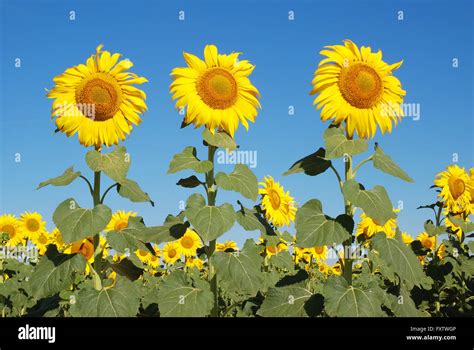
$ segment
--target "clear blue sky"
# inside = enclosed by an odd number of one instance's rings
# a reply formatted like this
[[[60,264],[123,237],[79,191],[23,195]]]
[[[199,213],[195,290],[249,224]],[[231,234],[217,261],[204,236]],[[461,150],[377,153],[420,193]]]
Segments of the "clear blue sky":
[[[255,171],[259,179],[270,173],[286,187],[301,205],[312,197],[322,200],[326,213],[335,217],[343,211],[342,201],[332,172],[313,178],[301,174],[285,177],[281,175],[295,161],[322,146],[322,134],[327,126],[312,105],[313,97],[308,95],[314,70],[321,57],[318,52],[326,45],[337,44],[347,38],[361,45],[383,50],[384,58],[389,64],[404,58],[404,64],[396,73],[407,93],[406,102],[421,104],[421,120],[415,121],[407,118],[388,136],[377,135],[375,139],[415,180],[415,184],[405,183],[368,167],[360,172],[359,180],[368,187],[378,184],[386,186],[393,202],[404,200],[404,210],[398,215],[401,229],[415,235],[421,231],[423,222],[431,213],[417,211],[415,207],[434,201],[434,193],[429,187],[435,174],[451,163],[452,153],[458,153],[460,166],[473,166],[473,53],[473,14],[471,1],[360,1],[357,6],[348,1],[239,1],[100,1],[1,1],[0,211],[18,214],[25,210],[38,211],[43,214],[52,230],[52,213],[59,202],[72,195],[83,206],[90,206],[90,200],[84,184],[79,180],[69,187],[34,190],[42,180],[58,175],[71,165],[90,176],[84,161],[85,149],[73,138],[54,133],[55,126],[50,120],[51,101],[45,97],[45,89],[53,86],[52,78],[69,67],[84,62],[101,42],[108,51],[119,52],[134,62],[134,72],[150,79],[143,87],[147,94],[149,110],[125,144],[132,156],[131,178],[139,182],[157,204],[154,208],[147,204],[133,204],[113,193],[106,203],[114,209],[134,210],[144,217],[148,225],[160,225],[168,213],[177,214],[179,202],[194,192],[175,186],[178,179],[189,173],[166,175],[170,159],[187,145],[200,145],[201,132],[192,128],[180,129],[181,118],[174,109],[168,89],[171,68],[184,65],[182,51],[188,51],[201,56],[205,44],[214,43],[222,52],[239,51],[256,66],[251,79],[261,92],[262,111],[248,133],[241,127],[235,137],[243,150],[257,151],[258,163]],[[237,225],[225,236],[241,243],[250,235]],[[220,191],[217,203],[234,202],[238,196]],[[178,21],[179,10],[185,11],[186,21]],[[21,58],[21,68],[14,68],[14,58]],[[452,68],[452,58],[459,58],[459,68]],[[70,10],[76,11],[76,21],[69,21]],[[289,21],[287,13],[295,10],[295,21]],[[290,104],[295,107],[295,116],[287,115]],[[397,20],[398,10],[404,11],[404,21]],[[20,153],[23,161],[15,163],[15,153]],[[230,171],[234,166],[220,167]]]

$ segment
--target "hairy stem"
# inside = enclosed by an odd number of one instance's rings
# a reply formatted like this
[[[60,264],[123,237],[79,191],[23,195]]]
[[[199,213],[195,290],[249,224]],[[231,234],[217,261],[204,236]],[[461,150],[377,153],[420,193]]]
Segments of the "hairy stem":
[[[99,276],[101,276],[102,260],[102,252],[100,249],[100,232],[99,234],[94,235],[93,239],[94,251],[95,256],[94,257],[94,263],[93,265],[94,269]],[[93,196],[93,201],[94,207],[101,203],[100,190],[101,172],[99,171],[94,173]]]

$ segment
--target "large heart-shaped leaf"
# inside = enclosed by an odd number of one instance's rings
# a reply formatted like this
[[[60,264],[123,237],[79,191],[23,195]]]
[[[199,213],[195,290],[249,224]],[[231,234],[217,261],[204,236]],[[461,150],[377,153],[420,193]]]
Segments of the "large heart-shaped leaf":
[[[245,165],[241,164],[236,164],[234,171],[230,174],[226,174],[220,171],[216,176],[215,180],[217,185],[222,188],[226,190],[235,191],[240,193],[245,197],[255,201],[258,196],[258,182],[257,178],[253,172]]]
[[[205,142],[213,146],[218,147],[232,151],[236,149],[237,147],[233,138],[225,132],[221,131],[213,134],[208,129],[204,129],[202,136]]]
[[[195,147],[190,147],[185,148],[182,152],[175,155],[174,156],[169,165],[168,174],[175,173],[184,170],[191,169],[199,173],[205,173],[211,170],[213,166],[211,162],[207,160],[201,161],[196,157],[196,151]]]
[[[413,179],[402,169],[393,161],[391,157],[383,152],[382,148],[376,146],[374,155],[373,156],[373,163],[374,167],[386,173],[399,178],[405,181],[409,182],[413,182]]]
[[[57,177],[49,179],[40,183],[37,189],[39,189],[48,185],[59,186],[64,186],[68,185],[81,175],[81,173],[79,172],[75,172],[73,167],[69,167],[69,168],[65,170],[63,174]]]
[[[121,196],[126,198],[133,202],[150,202],[154,207],[154,202],[151,200],[149,195],[141,189],[137,182],[129,179],[122,179],[119,184],[118,188],[118,192]]]
[[[101,232],[108,224],[112,216],[111,209],[104,205],[100,204],[91,209],[87,209],[81,208],[77,202],[72,197],[64,201],[58,206],[53,215],[53,221],[61,233],[65,243],[70,243],[75,242],[90,236],[93,236]]]
[[[365,152],[368,148],[368,144],[366,140],[362,139],[349,140],[344,133],[344,129],[342,126],[338,127],[333,126],[324,131],[323,138],[325,143],[326,155],[326,159],[330,159],[339,158],[348,155],[350,156],[359,154]]]
[[[89,151],[86,155],[86,162],[91,170],[95,172],[102,171],[114,181],[119,182],[126,178],[131,162],[129,154],[126,152],[126,148],[120,145],[115,147],[113,151],[108,153],[101,153],[95,150]]]

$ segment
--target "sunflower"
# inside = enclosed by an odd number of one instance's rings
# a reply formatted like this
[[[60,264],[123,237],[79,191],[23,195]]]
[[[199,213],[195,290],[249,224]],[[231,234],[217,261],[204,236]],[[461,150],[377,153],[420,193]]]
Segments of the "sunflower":
[[[331,271],[331,267],[329,265],[322,261],[321,261],[319,262],[318,263],[318,268],[319,272],[323,273],[325,275],[329,275]]]
[[[444,244],[440,244],[439,248],[438,249],[436,254],[437,256],[440,260],[444,258],[446,250],[446,246]]]
[[[410,245],[414,240],[408,233],[404,232],[401,233],[402,240],[406,245]]]
[[[444,203],[449,212],[453,213],[457,213],[466,211],[470,212],[471,208],[471,193],[472,189],[471,180],[464,168],[461,168],[457,165],[452,165],[447,167],[447,170],[442,172],[437,175],[434,181],[435,186],[441,189],[441,191],[438,195]]]
[[[280,226],[289,225],[295,218],[296,208],[294,204],[294,198],[290,196],[289,191],[285,192],[283,187],[270,176],[264,177],[264,182],[259,183],[264,187],[259,189],[259,192],[262,196],[262,205],[265,212],[265,217],[276,226]]]
[[[323,121],[333,119],[335,124],[340,124],[345,121],[347,125],[347,131],[350,137],[356,132],[360,138],[372,138],[375,134],[378,126],[383,133],[392,131],[392,122],[396,125],[403,115],[401,105],[406,92],[402,89],[400,81],[391,73],[400,67],[403,61],[389,65],[382,60],[382,51],[372,52],[370,47],[359,47],[350,40],[345,40],[343,45],[326,46],[320,53],[326,57],[319,64],[312,81],[313,89],[310,94],[320,94],[313,100],[318,109],[322,108],[321,117]]]
[[[424,232],[422,232],[417,238],[417,240],[421,242],[422,246],[427,249],[434,251],[436,247],[436,237],[434,236],[429,236],[428,233]]]
[[[469,184],[470,182],[470,194],[471,198],[470,203],[470,214],[474,214],[474,168],[470,168],[469,173],[470,179]]]
[[[107,51],[102,51],[103,45],[99,45],[95,53],[88,58],[86,64],[80,64],[68,69],[53,79],[56,85],[52,90],[48,92],[47,97],[55,99],[52,106],[52,118],[56,118],[55,122],[58,130],[64,132],[69,137],[78,133],[79,142],[86,147],[93,146],[99,148],[103,145],[110,146],[116,144],[130,134],[133,124],[138,125],[141,121],[140,115],[148,109],[145,103],[146,96],[144,92],[132,85],[146,83],[147,79],[127,71],[134,64],[129,60],[119,60],[121,54],[117,53],[111,54]]]
[[[282,241],[274,245],[270,246],[266,246],[265,249],[266,256],[271,256],[275,255],[280,252],[288,249],[288,245],[286,242]]]
[[[87,261],[92,262],[93,262],[94,258],[94,248],[92,240],[92,238],[87,238],[80,241],[70,244],[64,251],[65,254],[75,254],[77,253],[83,255],[86,259]]]
[[[159,265],[160,260],[161,252],[157,246],[153,246],[153,249],[155,254],[150,254],[148,262],[148,265],[153,268],[156,269]]]
[[[238,248],[236,242],[231,240],[226,240],[225,243],[217,243],[216,245],[216,249],[217,251],[226,252],[233,252],[238,250]]]
[[[185,124],[194,124],[196,128],[203,125],[213,133],[216,128],[223,130],[233,137],[240,121],[248,131],[248,120],[254,122],[257,115],[257,108],[261,108],[258,99],[260,95],[258,91],[251,82],[248,77],[255,67],[246,60],[238,60],[240,53],[219,54],[216,45],[206,45],[204,52],[204,61],[194,55],[185,52],[183,56],[188,66],[172,69],[173,82],[170,86],[173,100],[176,100],[176,108],[182,109],[186,107]]]
[[[181,252],[187,257],[195,256],[196,254],[197,249],[202,246],[202,243],[200,238],[195,231],[191,230],[192,229],[187,229],[185,233],[177,242],[179,246]]]
[[[13,215],[9,214],[5,214],[0,217],[0,233],[8,234],[8,238],[7,245],[10,246],[15,246],[23,243],[24,236],[20,226],[21,226],[20,221]]]
[[[361,213],[360,217],[360,221],[357,226],[356,233],[356,237],[362,236],[366,239],[370,238],[379,232],[384,232],[388,238],[392,238],[395,236],[397,224],[396,219],[392,218],[386,221],[386,223],[382,226],[375,220],[369,217],[365,213]],[[394,209],[394,213],[399,211]]]
[[[176,242],[168,242],[163,248],[163,259],[165,263],[170,264],[174,264],[181,257],[182,253],[180,250],[180,245]]]
[[[317,246],[312,248],[311,249],[311,253],[314,258],[319,261],[323,261],[327,259],[328,250],[327,246]]]
[[[58,250],[63,250],[65,246],[65,244],[61,233],[58,228],[54,228],[51,234],[50,238],[51,244],[57,245],[56,246]]]
[[[148,250],[138,249],[135,252],[136,255],[142,263],[147,264],[148,264],[152,255]]]
[[[36,236],[42,233],[46,232],[46,224],[43,220],[41,215],[36,212],[27,212],[21,214],[20,221],[20,227],[25,237],[34,240]]]
[[[335,263],[331,268],[332,275],[333,274],[337,276],[340,276],[342,273],[342,268],[340,263]]]
[[[463,240],[462,239],[464,233],[461,227],[457,224],[450,220],[449,215],[448,217],[448,212],[444,211],[445,217],[444,223],[446,227],[450,229],[457,236],[459,240]],[[458,214],[451,215],[455,218],[464,220],[466,222],[470,222],[470,221],[469,217],[465,216],[463,212]]]
[[[293,249],[294,256],[294,260],[297,265],[300,261],[307,263],[311,261],[311,250],[307,248],[296,247],[296,245]]]
[[[132,215],[134,218],[137,214],[138,213],[132,211],[126,212],[122,210],[118,211],[112,215],[111,219],[104,231],[108,232],[111,231],[120,231],[128,227],[128,223],[129,219]]]
[[[42,232],[37,235],[36,234],[32,240],[33,243],[36,247],[40,256],[44,255],[47,249],[47,246],[52,243],[51,242],[52,236],[47,232]]]
[[[194,257],[186,257],[186,263],[185,261],[186,266],[191,268],[195,267],[199,269],[200,270],[202,270],[204,265],[204,261],[198,258]]]

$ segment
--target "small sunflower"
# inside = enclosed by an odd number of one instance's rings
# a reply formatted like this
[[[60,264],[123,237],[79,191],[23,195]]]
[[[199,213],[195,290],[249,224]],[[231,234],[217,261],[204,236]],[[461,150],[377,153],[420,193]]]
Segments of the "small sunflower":
[[[202,246],[202,243],[200,238],[195,231],[191,230],[192,229],[187,229],[185,233],[177,242],[180,248],[180,251],[187,257],[191,257],[196,255],[196,252],[198,248]]]
[[[148,265],[153,268],[156,269],[159,265],[160,260],[161,252],[157,246],[153,246],[153,249],[155,254],[150,254],[148,262]]]
[[[471,198],[470,203],[470,214],[474,214],[474,168],[470,168],[469,173],[470,182],[469,180],[470,188],[470,194]]]
[[[120,231],[128,227],[128,223],[129,219],[132,215],[134,218],[137,214],[138,213],[132,211],[126,212],[122,210],[120,210],[113,214],[109,223],[105,229],[104,231],[108,232],[111,231]]]
[[[321,261],[319,262],[318,263],[318,268],[319,272],[323,273],[325,275],[329,275],[331,272],[331,267],[329,265],[322,261]]]
[[[271,256],[275,255],[280,252],[288,249],[288,245],[286,242],[282,241],[274,245],[267,245],[265,248],[265,249],[266,256]],[[263,243],[263,239],[260,238],[262,243]]]
[[[260,95],[258,91],[248,78],[255,67],[246,60],[238,60],[240,53],[219,54],[216,45],[206,45],[204,52],[204,61],[194,55],[185,52],[183,56],[188,66],[172,69],[173,82],[170,86],[173,100],[176,100],[176,108],[182,109],[186,107],[185,124],[194,124],[196,128],[203,125],[213,133],[216,128],[225,131],[232,137],[241,122],[247,130],[249,121],[254,122],[257,115],[257,108],[261,108],[258,99]]]
[[[168,264],[173,264],[182,256],[182,252],[180,250],[180,245],[176,242],[168,242],[163,248],[162,253],[164,262]]]
[[[91,264],[94,260],[94,246],[92,240],[92,238],[85,238],[87,239],[70,244],[64,251],[65,254],[75,254],[77,253],[82,255],[86,258],[87,262],[88,260]]]
[[[343,45],[326,46],[320,53],[326,57],[319,64],[312,81],[313,89],[310,94],[319,94],[314,101],[318,109],[322,108],[321,118],[324,122],[333,118],[335,125],[346,121],[348,134],[352,137],[354,130],[360,138],[373,138],[378,126],[383,133],[392,131],[392,122],[396,125],[403,115],[401,104],[406,93],[402,88],[401,83],[392,73],[402,65],[402,61],[390,65],[382,60],[382,51],[372,52],[370,47],[359,47],[350,40],[345,40]]]
[[[216,249],[217,251],[226,252],[233,252],[238,250],[238,248],[236,242],[231,240],[226,240],[225,243],[217,243],[216,245]]]
[[[20,221],[21,225],[21,229],[25,237],[34,240],[36,236],[42,233],[46,233],[46,224],[43,220],[41,215],[36,212],[27,212],[21,214]]]
[[[290,196],[289,191],[285,192],[283,187],[270,176],[264,177],[264,182],[259,183],[264,187],[259,189],[259,192],[262,196],[262,205],[265,212],[265,217],[276,226],[282,226],[289,225],[295,219],[296,209],[294,202],[294,198]]]
[[[63,250],[65,246],[65,244],[62,235],[59,229],[55,227],[51,233],[51,238],[50,236],[51,242],[52,244],[56,245],[56,246],[58,250]]]
[[[311,249],[312,258],[313,256],[316,260],[323,261],[327,259],[328,250],[327,246],[316,246],[312,248]]]
[[[446,247],[444,244],[440,244],[439,248],[438,249],[436,254],[437,256],[440,260],[444,258],[445,257]]]
[[[408,233],[404,232],[401,233],[402,240],[406,245],[410,245],[414,240]]]
[[[450,220],[449,215],[448,217],[449,212],[445,211],[445,218],[444,222],[445,226],[451,230],[458,238],[461,242],[464,233],[462,229],[459,225],[454,222]],[[468,218],[464,213],[461,213],[452,215],[455,218],[464,220],[466,222],[470,222],[469,216]]]
[[[152,255],[148,250],[138,249],[135,252],[136,255],[140,261],[144,264],[149,264],[150,258]]]
[[[69,137],[78,133],[79,142],[86,147],[93,146],[99,148],[103,145],[110,146],[118,143],[131,133],[133,124],[137,125],[141,123],[140,115],[148,109],[145,103],[146,96],[144,92],[132,85],[146,83],[147,79],[127,71],[134,64],[129,60],[119,60],[121,54],[102,51],[103,45],[99,45],[95,53],[87,59],[86,65],[80,64],[68,69],[53,79],[56,85],[46,96],[55,99],[52,106],[52,118],[56,118],[55,122],[58,129],[63,132]]]
[[[332,275],[333,274],[337,276],[340,276],[342,273],[342,268],[340,263],[335,263],[331,268]]]
[[[447,167],[447,170],[442,172],[437,175],[434,181],[435,186],[440,188],[442,190],[438,195],[444,203],[449,212],[456,213],[467,211],[469,212],[471,208],[471,193],[472,189],[471,180],[464,168],[461,168],[457,165],[452,165]]]
[[[392,218],[386,221],[386,223],[382,226],[375,220],[369,217],[365,213],[361,213],[360,217],[360,221],[357,226],[356,233],[357,238],[362,235],[365,239],[370,238],[379,232],[384,232],[388,238],[392,238],[395,236],[397,224],[396,219]],[[394,213],[399,211],[394,209]]]
[[[47,232],[42,232],[36,235],[32,239],[33,244],[35,245],[38,250],[38,252],[40,256],[44,255],[47,249],[47,246],[53,242],[51,242],[52,236]]]
[[[421,242],[422,246],[427,249],[434,251],[436,247],[436,237],[434,236],[429,236],[428,233],[424,232],[422,232],[417,238],[417,240]]]
[[[0,233],[8,234],[8,238],[7,245],[10,246],[15,246],[24,243],[24,237],[23,233],[21,229],[21,222],[13,215],[9,214],[5,214],[0,217]]]
[[[296,247],[296,245],[293,249],[294,256],[294,260],[297,265],[300,261],[303,261],[305,263],[307,263],[311,261],[311,250],[307,248]]]
[[[190,267],[191,268],[195,267],[199,269],[200,270],[202,270],[204,265],[204,261],[198,258],[194,257],[186,257],[186,263],[185,261],[186,266]]]

